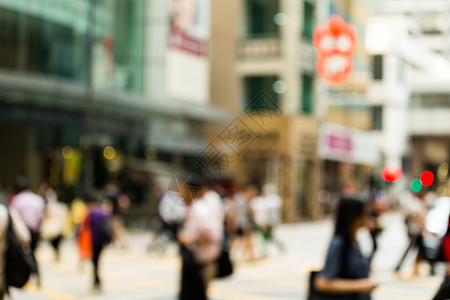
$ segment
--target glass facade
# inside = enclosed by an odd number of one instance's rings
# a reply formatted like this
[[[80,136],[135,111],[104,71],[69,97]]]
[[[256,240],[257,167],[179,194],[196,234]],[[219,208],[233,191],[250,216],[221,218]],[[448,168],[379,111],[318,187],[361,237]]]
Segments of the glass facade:
[[[84,84],[86,80],[86,72],[89,68],[87,61],[88,30],[91,29],[92,38],[92,59],[91,70],[93,86],[97,89],[107,89],[141,93],[143,84],[144,26],[145,0],[79,0],[75,1],[67,0],[49,0],[43,1],[27,0],[0,0],[0,42],[2,46],[0,50],[0,68],[35,74],[39,74],[52,78],[62,79]]]
[[[279,0],[246,0],[246,19],[247,37],[257,37],[278,36],[279,32],[279,26],[275,22],[274,18],[277,13],[279,13]]]
[[[314,5],[306,1],[304,2],[303,11],[303,25],[302,36],[304,40],[308,41],[312,41],[313,33],[315,25],[315,12]]]

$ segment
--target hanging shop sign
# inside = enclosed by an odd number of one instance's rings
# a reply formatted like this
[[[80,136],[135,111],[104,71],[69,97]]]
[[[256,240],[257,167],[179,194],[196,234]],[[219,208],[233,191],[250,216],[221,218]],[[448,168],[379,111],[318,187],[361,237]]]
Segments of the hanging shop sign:
[[[313,34],[313,44],[316,50],[318,58],[316,66],[319,76],[325,81],[330,84],[339,84],[345,82],[351,73],[353,68],[353,59],[352,57],[356,47],[357,39],[357,33],[356,28],[351,24],[347,24],[339,15],[333,15],[325,25],[316,27]]]
[[[373,166],[379,162],[380,158],[379,138],[371,132],[367,132],[347,127],[329,123],[324,123],[321,128],[320,131],[318,152],[320,157],[330,160],[358,164]]]

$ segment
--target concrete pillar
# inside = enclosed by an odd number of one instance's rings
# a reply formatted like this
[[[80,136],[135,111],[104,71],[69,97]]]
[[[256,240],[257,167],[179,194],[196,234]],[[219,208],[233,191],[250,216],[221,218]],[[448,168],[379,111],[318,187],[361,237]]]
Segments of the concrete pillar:
[[[285,25],[281,26],[281,45],[283,57],[282,59],[284,67],[279,75],[281,79],[286,84],[287,88],[281,99],[283,113],[287,115],[294,115],[299,111],[300,97],[299,85],[300,63],[300,38],[301,38],[299,21],[301,20],[301,1],[284,0],[280,0],[280,11],[287,16],[287,21]]]

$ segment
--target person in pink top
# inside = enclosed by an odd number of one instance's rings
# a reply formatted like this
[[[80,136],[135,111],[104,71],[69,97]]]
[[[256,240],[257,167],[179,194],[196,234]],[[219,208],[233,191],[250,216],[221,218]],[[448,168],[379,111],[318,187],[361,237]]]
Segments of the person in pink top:
[[[30,248],[32,253],[32,257],[34,261],[34,269],[32,273],[36,276],[37,286],[40,286],[41,281],[40,278],[38,265],[35,254],[40,238],[40,227],[45,215],[45,203],[42,197],[30,190],[27,177],[20,175],[16,179],[16,190],[17,194],[12,198],[10,206],[16,209],[24,223],[30,232],[31,239]]]
[[[221,248],[223,236],[223,219],[219,218],[215,212],[214,207],[204,199],[204,190],[200,181],[190,176],[179,188],[180,194],[187,208],[185,221],[183,229],[178,236],[178,240],[182,246],[182,253],[183,263],[181,281],[180,299],[206,299],[207,290],[209,282],[216,276],[217,270],[217,260],[221,252]]]

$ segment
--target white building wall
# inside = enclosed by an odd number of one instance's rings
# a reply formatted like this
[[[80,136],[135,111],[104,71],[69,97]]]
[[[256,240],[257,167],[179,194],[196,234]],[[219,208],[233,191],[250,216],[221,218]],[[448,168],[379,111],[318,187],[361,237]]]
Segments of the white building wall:
[[[410,113],[410,117],[412,121],[409,125],[410,125],[410,133],[413,135],[425,135],[430,136],[434,135],[441,136],[448,136],[450,133],[450,124],[449,120],[450,116],[450,108],[413,108]]]
[[[148,99],[154,100],[158,102],[162,102],[166,99],[165,80],[165,72],[166,68],[165,61],[165,57],[167,50],[167,39],[169,28],[169,9],[168,5],[169,1],[165,0],[153,0],[151,1],[147,1],[146,10],[146,24],[145,35],[146,43],[145,64],[144,93]]]

